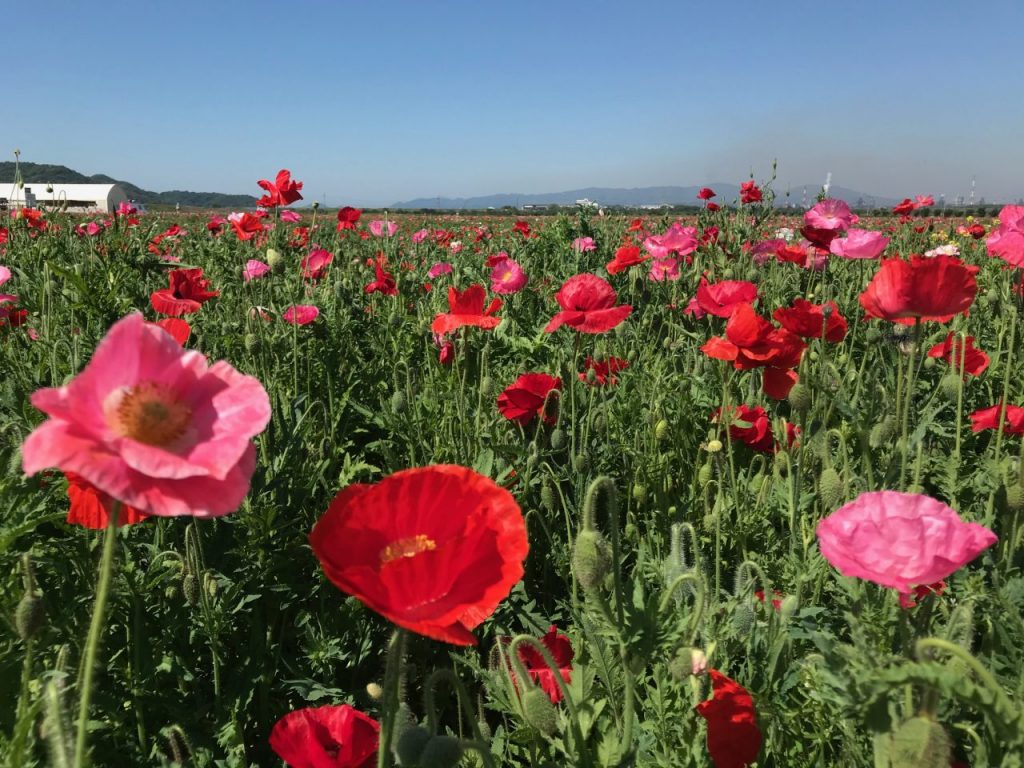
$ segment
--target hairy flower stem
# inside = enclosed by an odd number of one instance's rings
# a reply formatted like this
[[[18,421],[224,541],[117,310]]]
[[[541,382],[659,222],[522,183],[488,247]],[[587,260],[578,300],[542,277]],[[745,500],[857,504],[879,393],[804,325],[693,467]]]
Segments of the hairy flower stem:
[[[1017,316],[1015,312],[1010,324],[1009,341],[1007,347],[1007,356],[1003,375],[1002,392],[996,430],[995,447],[995,466],[999,465],[1002,448],[1002,438],[1008,400],[1010,377],[1014,356],[1014,345],[1016,333]],[[986,511],[985,525],[991,527],[994,520],[994,505],[996,492],[994,488],[989,495]]]
[[[95,602],[83,659],[74,755],[74,768],[84,768],[87,764],[87,732],[89,707],[91,700],[94,673],[102,634],[104,626],[112,576],[115,550],[118,532],[118,522],[122,507],[121,502],[115,501],[109,515],[108,525],[104,537],[104,545],[99,568]]]
[[[951,501],[955,508],[957,504],[957,487],[956,480],[959,474],[961,456],[963,403],[964,397],[964,374],[966,355],[966,334],[959,334],[960,346],[958,350],[957,368],[958,378],[956,416],[954,424],[955,434],[954,452],[949,467],[950,485],[953,490]]]
[[[906,477],[907,461],[909,450],[909,430],[910,412],[912,407],[918,348],[920,344],[922,327],[920,319],[916,319],[914,325],[913,340],[909,358],[908,369],[906,379],[906,398],[902,414],[900,449],[900,474],[899,487],[903,490]]]
[[[391,742],[393,741],[395,724],[401,697],[402,666],[403,666],[407,632],[403,629],[396,629],[389,646],[384,681],[384,689],[382,706],[383,711],[377,760],[377,768],[386,768],[390,763]]]

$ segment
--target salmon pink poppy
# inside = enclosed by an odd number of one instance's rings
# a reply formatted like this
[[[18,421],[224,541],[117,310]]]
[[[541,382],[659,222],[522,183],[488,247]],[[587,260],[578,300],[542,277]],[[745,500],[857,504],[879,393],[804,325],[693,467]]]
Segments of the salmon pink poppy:
[[[551,702],[556,704],[563,700],[561,688],[556,680],[556,674],[546,662],[543,656],[537,649],[530,645],[523,644],[518,647],[518,655],[531,679],[547,694]],[[570,640],[567,636],[559,632],[556,625],[552,624],[545,635],[539,639],[550,655],[558,670],[558,674],[565,683],[570,683],[574,653]]]
[[[955,257],[939,256],[932,258],[914,255],[907,261],[896,259],[883,259],[881,267],[860,297],[860,303],[868,316],[911,326],[916,320],[946,322],[961,313],[966,313],[973,302],[978,289],[975,275],[980,267],[965,264]]]
[[[191,334],[191,327],[187,322],[179,318],[164,318],[156,321],[152,324],[159,327],[177,341],[180,346],[184,346]]]
[[[269,396],[257,379],[241,374],[224,361],[211,366],[199,352],[184,350],[169,334],[145,322],[141,314],[134,312],[113,325],[82,372],[63,387],[37,390],[31,397],[33,405],[50,417],[30,434],[22,447],[23,469],[29,475],[51,466],[79,474],[99,490],[147,515],[217,517],[235,511],[248,491],[256,460],[252,438],[264,430],[270,418]]]
[[[282,717],[273,727],[269,739],[271,749],[291,768],[371,768],[375,764],[379,741],[380,723],[348,705],[327,705],[319,707],[295,710]]]
[[[527,276],[520,265],[513,259],[506,257],[493,265],[490,277],[490,283],[492,292],[505,295],[514,295],[524,288],[528,281]]]
[[[354,208],[350,206],[345,206],[338,211],[337,216],[337,231],[352,230],[356,229],[357,224],[362,214],[362,210]]]
[[[525,426],[539,416],[548,424],[553,424],[557,419],[557,410],[555,404],[562,386],[561,379],[544,373],[527,373],[520,376],[497,397],[498,410],[505,418]]]
[[[706,313],[721,317],[729,317],[740,304],[751,304],[757,299],[758,293],[757,286],[753,283],[745,281],[726,280],[710,284],[702,277],[696,292],[697,305]]]
[[[641,256],[641,252],[639,247],[631,245],[624,245],[616,250],[613,260],[607,263],[606,270],[609,275],[618,274],[633,266],[640,264],[649,259],[651,256]]]
[[[299,191],[304,183],[292,181],[290,171],[285,169],[278,172],[275,181],[260,180],[256,183],[267,193],[257,201],[257,205],[264,208],[282,207],[303,199]]]
[[[974,346],[974,337],[968,336],[964,339],[963,346],[953,332],[949,332],[944,342],[934,345],[927,353],[930,358],[939,358],[959,371],[961,363],[961,357],[963,357],[963,370],[965,375],[979,376],[988,366],[990,361],[989,355]]]
[[[313,528],[309,541],[329,580],[395,624],[422,635],[458,645],[473,645],[477,641],[471,631],[487,619],[520,579],[529,547],[524,518],[513,496],[490,479],[464,466],[436,465],[399,471],[372,485],[352,484],[340,492]]]
[[[431,267],[428,271],[428,277],[432,280],[443,274],[450,274],[452,271],[452,265],[447,262],[437,262],[431,266]]]
[[[989,255],[1002,259],[1012,266],[1024,268],[1024,206],[1018,205],[1005,205],[999,213],[1000,226],[986,238],[986,244]]]
[[[370,222],[369,229],[372,234],[377,237],[390,237],[396,234],[398,227],[397,222],[391,221],[375,220]]]
[[[819,306],[801,298],[795,298],[790,307],[776,309],[772,317],[789,331],[805,339],[824,337],[827,342],[839,343],[847,336],[848,324],[833,300]]]
[[[996,534],[980,524],[964,522],[954,510],[936,499],[924,495],[891,491],[865,492],[818,523],[817,534],[820,552],[842,575],[864,579],[907,595],[917,586],[941,581],[971,561],[997,541]]]
[[[301,221],[301,215],[297,211],[291,210],[282,210],[279,215],[282,222],[291,223],[296,223]]]
[[[716,768],[745,768],[756,760],[761,748],[763,738],[757,723],[756,712],[751,694],[742,686],[712,667],[709,671],[713,694],[712,699],[701,702],[695,708],[707,723],[707,749]]]
[[[250,282],[251,280],[260,278],[271,272],[271,267],[267,264],[259,260],[251,259],[246,262],[242,275],[244,282]]]
[[[95,530],[103,530],[108,526],[116,501],[108,495],[100,491],[78,474],[66,471],[64,474],[68,482],[67,490],[70,506],[66,520],[68,524],[76,525]],[[130,506],[121,505],[118,520],[118,526],[130,525],[144,520],[148,517]]]
[[[219,296],[219,291],[209,291],[209,280],[203,279],[203,268],[193,268],[191,269],[174,269],[168,274],[169,288],[153,292],[150,297],[150,304],[156,312],[166,315],[177,316],[198,312],[203,304],[213,298]]]
[[[686,256],[694,252],[698,246],[697,231],[695,227],[685,227],[679,222],[675,222],[661,236],[649,236],[643,242],[643,246],[648,253],[655,258],[667,258],[673,254],[680,257]]]
[[[303,277],[315,281],[323,279],[327,272],[327,268],[333,261],[333,254],[326,250],[319,248],[315,248],[305,257],[300,262]]]
[[[489,330],[498,326],[502,319],[493,315],[503,306],[501,299],[493,299],[485,309],[486,291],[482,285],[474,284],[460,292],[454,286],[450,286],[448,292],[449,312],[437,314],[430,328],[433,333],[443,335],[465,326],[474,326]]]
[[[829,249],[832,254],[846,259],[876,259],[883,253],[890,241],[888,237],[884,236],[881,232],[851,229],[842,237],[835,238],[830,242]]]
[[[573,276],[566,281],[556,295],[556,300],[563,310],[556,314],[543,330],[548,333],[554,332],[564,324],[580,332],[591,334],[605,333],[618,325],[633,311],[630,305],[616,305],[617,294],[609,283],[596,275],[584,273]]]
[[[572,249],[580,253],[584,253],[596,250],[597,247],[593,238],[588,236],[589,237],[581,237],[574,240],[572,244]]]
[[[294,325],[301,326],[307,325],[313,322],[319,316],[320,312],[316,306],[310,305],[294,305],[287,308],[282,314],[282,319],[287,322]]]
[[[679,259],[671,257],[665,258],[656,258],[652,260],[647,277],[650,281],[659,282],[676,281],[680,279],[680,264]]]
[[[972,431],[976,433],[988,429],[998,429],[1002,405],[995,405],[988,408],[978,410],[970,415],[972,423]],[[1002,429],[1005,434],[1024,434],[1024,407],[1013,405],[1006,405],[1002,420]]]
[[[4,266],[0,266],[0,286],[4,285],[4,284],[10,280],[12,276],[12,272],[8,267]]]

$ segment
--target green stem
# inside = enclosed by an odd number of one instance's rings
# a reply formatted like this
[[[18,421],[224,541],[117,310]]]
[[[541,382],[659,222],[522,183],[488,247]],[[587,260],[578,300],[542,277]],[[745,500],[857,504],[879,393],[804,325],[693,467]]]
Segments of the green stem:
[[[900,450],[900,480],[899,485],[900,489],[904,489],[909,449],[909,429],[910,413],[913,401],[917,355],[921,337],[921,323],[919,318],[915,320],[912,346],[909,357],[908,370],[906,381],[906,398],[902,414]]]
[[[384,683],[383,712],[377,760],[377,768],[386,768],[390,763],[389,756],[399,704],[406,633],[405,629],[396,629],[389,646]]]

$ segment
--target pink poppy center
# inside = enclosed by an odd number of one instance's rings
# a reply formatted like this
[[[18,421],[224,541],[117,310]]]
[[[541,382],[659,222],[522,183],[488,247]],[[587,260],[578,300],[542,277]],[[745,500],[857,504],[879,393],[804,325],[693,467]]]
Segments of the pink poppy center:
[[[401,558],[410,558],[427,551],[432,551],[436,549],[438,543],[424,534],[420,534],[416,536],[399,539],[387,545],[380,553],[382,566]]]
[[[111,417],[112,428],[121,435],[145,444],[155,446],[164,446],[178,439],[185,433],[191,418],[191,410],[186,404],[179,401],[167,388],[152,382],[145,382],[125,390]]]

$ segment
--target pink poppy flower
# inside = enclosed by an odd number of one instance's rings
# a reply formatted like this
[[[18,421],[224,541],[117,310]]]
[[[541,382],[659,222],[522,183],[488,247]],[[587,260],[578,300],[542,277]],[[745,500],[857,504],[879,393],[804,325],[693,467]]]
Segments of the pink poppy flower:
[[[398,228],[397,222],[391,221],[387,222],[382,220],[375,220],[370,222],[369,227],[370,231],[374,236],[381,237],[391,237],[397,232]]]
[[[140,313],[134,313],[113,324],[82,372],[63,387],[40,389],[32,395],[32,404],[50,417],[30,434],[22,447],[24,472],[31,475],[51,466],[78,474],[101,491],[145,514],[165,516],[191,515],[199,517],[220,516],[236,510],[248,491],[257,456],[251,439],[265,429],[271,414],[268,395],[258,380],[240,373],[225,361],[210,365],[201,353],[184,350],[166,331],[147,324]]]
[[[414,244],[418,244],[424,241],[428,237],[430,233],[428,229],[422,228],[411,235],[411,239]]]
[[[585,273],[570,277],[562,286],[556,295],[556,299],[562,310],[556,314],[543,330],[547,333],[554,332],[564,324],[580,332],[592,334],[603,333],[613,329],[626,319],[632,311],[631,305],[616,305],[617,294],[609,283],[596,275]]]
[[[312,280],[321,280],[325,275],[328,267],[333,261],[333,254],[321,248],[314,248],[307,256],[302,259],[300,263],[303,277]]]
[[[643,241],[643,246],[654,258],[659,259],[667,258],[670,254],[674,253],[678,256],[685,256],[695,251],[698,246],[697,231],[695,227],[683,227],[681,223],[677,222],[670,226],[662,236],[650,236]]]
[[[779,251],[787,246],[786,240],[779,238],[774,238],[757,243],[751,248],[749,252],[755,264],[761,267],[773,258],[777,258]]]
[[[4,266],[0,266],[0,287],[12,278],[12,273],[8,267]]]
[[[878,231],[852,229],[847,232],[845,236],[833,239],[830,244],[830,252],[834,255],[849,259],[872,259],[879,258],[891,240]]]
[[[282,210],[280,214],[280,220],[287,223],[296,223],[301,221],[301,215],[297,212],[293,210]]]
[[[271,267],[267,264],[259,260],[251,259],[247,261],[242,274],[245,283],[262,277],[271,271]]]
[[[583,253],[596,250],[597,247],[592,237],[581,237],[574,240],[572,244],[572,249],[580,253]]]
[[[804,224],[815,229],[832,231],[847,230],[860,219],[854,215],[846,202],[836,199],[826,199],[819,202],[804,214]]]
[[[652,261],[648,275],[648,279],[655,282],[676,281],[680,279],[680,264],[678,259],[669,257],[667,258],[657,258]]]
[[[509,295],[517,293],[524,288],[528,280],[527,276],[519,264],[510,258],[505,257],[496,263],[493,268],[490,277],[491,290],[493,293]]]
[[[964,522],[954,510],[937,500],[923,495],[893,491],[865,492],[820,522],[817,528],[820,549],[824,557],[844,575],[864,579],[909,595],[915,587],[942,581],[998,541],[996,535],[981,524]]]
[[[294,325],[303,326],[311,323],[319,316],[320,312],[316,306],[310,305],[292,305],[282,313],[282,319],[289,323]]]
[[[1014,205],[1005,205],[999,213],[1000,226],[990,234],[986,240],[987,249],[990,256],[997,257],[1016,267],[1024,267],[1024,206]]]
[[[447,262],[437,262],[428,270],[428,278],[435,279],[441,275],[452,273],[452,265]]]

